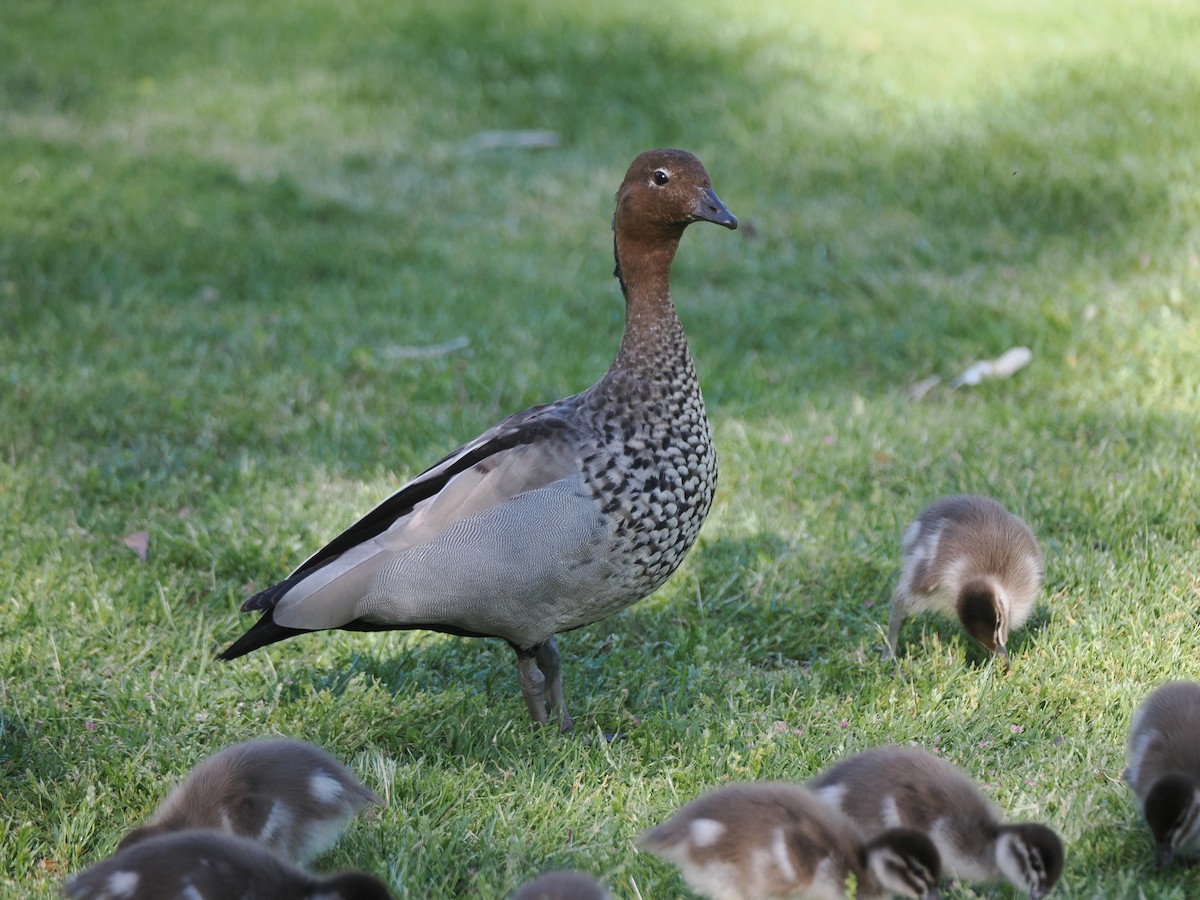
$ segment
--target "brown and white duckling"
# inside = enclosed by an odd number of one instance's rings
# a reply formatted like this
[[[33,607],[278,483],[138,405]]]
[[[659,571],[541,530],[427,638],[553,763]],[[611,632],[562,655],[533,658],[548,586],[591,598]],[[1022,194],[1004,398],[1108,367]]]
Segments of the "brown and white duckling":
[[[391,900],[391,893],[381,881],[365,872],[348,872],[318,877],[295,867],[267,847],[255,841],[208,829],[169,832],[148,838],[114,854],[70,878],[63,887],[64,896],[78,900],[292,900]]]
[[[958,618],[965,631],[988,651],[1006,658],[1008,634],[1023,625],[1032,613],[1043,580],[1043,558],[1029,526],[989,497],[961,495],[940,498],[925,508],[907,528],[902,537],[902,573],[891,600],[887,652],[894,657],[902,623],[907,617],[929,610]]]
[[[891,829],[865,842],[850,822],[799,784],[762,782],[726,785],[689,802],[663,824],[642,833],[636,841],[660,857],[676,864],[691,888],[713,900],[763,900],[767,898],[794,898],[806,900],[843,900],[849,878],[854,876],[859,900],[891,897],[936,898],[940,864],[936,847],[922,832],[906,829]]]
[[[202,762],[172,791],[146,824],[132,831],[120,843],[119,850],[156,835],[185,829],[212,828],[255,840],[302,864],[334,844],[351,815],[370,804],[384,801],[360,783],[353,773],[317,746],[301,741],[281,738],[266,738],[230,745]]]
[[[1127,747],[1127,766],[1122,776],[1135,794],[1156,843],[1156,863],[1160,868],[1170,864],[1176,853],[1200,850],[1200,683],[1174,680],[1158,687],[1143,701],[1132,717]]]
[[[610,900],[610,895],[597,880],[586,874],[574,871],[557,871],[544,874],[521,886],[510,900]]]
[[[516,653],[519,683],[530,715],[538,725],[548,722],[548,707],[557,710],[561,731],[570,729],[554,635],[601,620],[656,590],[676,569],[693,544],[712,503],[718,473],[711,432],[687,341],[670,296],[669,273],[685,227],[701,220],[736,229],[737,220],[717,198],[701,160],[679,149],[645,151],[633,161],[617,194],[613,226],[617,276],[626,300],[626,324],[618,351],[607,373],[584,392],[518,413],[453,452],[401,488],[300,565],[289,577],[246,600],[241,610],[262,612],[259,621],[219,656],[228,660],[289,637],[327,629],[362,631],[421,629],[506,640]]]
[[[1037,823],[1006,824],[969,776],[949,763],[917,748],[890,746],[867,750],[846,758],[809,782],[810,789],[829,806],[848,817],[868,837],[896,827],[912,828],[928,835],[938,848],[944,872],[961,880],[978,883],[1003,879],[1036,900],[1048,892],[1061,876],[1064,859],[1063,845],[1054,830]]]

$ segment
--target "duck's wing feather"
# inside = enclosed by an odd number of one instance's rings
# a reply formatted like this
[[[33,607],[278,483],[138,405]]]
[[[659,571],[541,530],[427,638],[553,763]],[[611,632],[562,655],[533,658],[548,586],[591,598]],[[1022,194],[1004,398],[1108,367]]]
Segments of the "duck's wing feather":
[[[521,411],[448,455],[397,490],[301,564],[286,579],[254,595],[241,606],[242,611],[273,609],[283,595],[316,571],[364,547],[386,532],[393,548],[431,538],[456,521],[479,512],[520,493],[548,484],[579,471],[575,449],[578,433],[566,400]]]

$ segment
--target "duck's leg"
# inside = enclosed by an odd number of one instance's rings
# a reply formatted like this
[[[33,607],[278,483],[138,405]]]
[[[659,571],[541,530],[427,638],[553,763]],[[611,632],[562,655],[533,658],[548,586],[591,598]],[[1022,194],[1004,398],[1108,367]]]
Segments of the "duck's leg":
[[[549,724],[548,707],[558,709],[561,732],[571,731],[573,724],[566,709],[561,679],[560,657],[553,637],[546,641],[525,649],[513,645],[517,656],[517,669],[520,686],[529,712],[536,725],[541,726]],[[547,704],[547,688],[550,696]]]
[[[545,698],[545,688],[546,678],[538,666],[536,658],[542,645],[536,645],[527,649],[514,646],[517,656],[517,672],[520,685],[529,713],[537,726],[547,725],[548,719]]]
[[[572,729],[573,723],[567,710],[562,683],[560,657],[553,635],[537,648],[536,662],[544,677],[549,694],[549,707],[558,710],[560,725],[560,732],[565,733]]]

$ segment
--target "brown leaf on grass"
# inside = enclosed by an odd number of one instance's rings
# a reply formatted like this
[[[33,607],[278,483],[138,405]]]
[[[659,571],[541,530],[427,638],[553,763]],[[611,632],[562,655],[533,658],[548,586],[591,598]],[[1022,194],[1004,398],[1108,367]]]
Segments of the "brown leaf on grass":
[[[148,550],[148,532],[143,530],[131,533],[125,536],[121,539],[123,544],[128,548],[133,551],[142,562],[146,562]]]
[[[41,871],[51,876],[59,876],[63,874],[66,869],[64,864],[59,860],[52,858],[43,858],[39,860],[38,865]]]

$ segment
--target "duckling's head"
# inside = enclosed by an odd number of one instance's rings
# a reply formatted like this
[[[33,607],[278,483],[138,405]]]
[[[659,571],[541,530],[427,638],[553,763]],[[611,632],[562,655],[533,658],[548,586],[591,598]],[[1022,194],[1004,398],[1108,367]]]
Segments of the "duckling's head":
[[[890,894],[921,900],[935,900],[939,896],[937,887],[941,870],[940,854],[930,838],[922,832],[911,829],[895,828],[880,833],[864,846],[865,867],[875,881]]]
[[[392,894],[380,880],[373,876],[364,872],[344,872],[321,880],[319,887],[311,896],[315,900],[393,900]]]
[[[1007,659],[1008,604],[1002,589],[991,578],[980,577],[971,579],[962,586],[957,597],[956,609],[958,617],[965,631],[989,652]]]
[[[1156,842],[1156,864],[1160,869],[1168,866],[1179,849],[1195,845],[1200,839],[1200,779],[1184,773],[1172,773],[1159,778],[1147,793],[1143,805],[1144,815]]]
[[[609,900],[609,895],[595,879],[583,873],[571,871],[557,871],[544,874],[525,884],[513,895],[512,900]]]
[[[1037,823],[1022,823],[1002,826],[997,844],[996,861],[1003,876],[1014,886],[1029,893],[1031,900],[1039,900],[1049,892],[1057,882],[1062,872],[1064,861],[1063,845],[1057,834],[1047,826]]]

